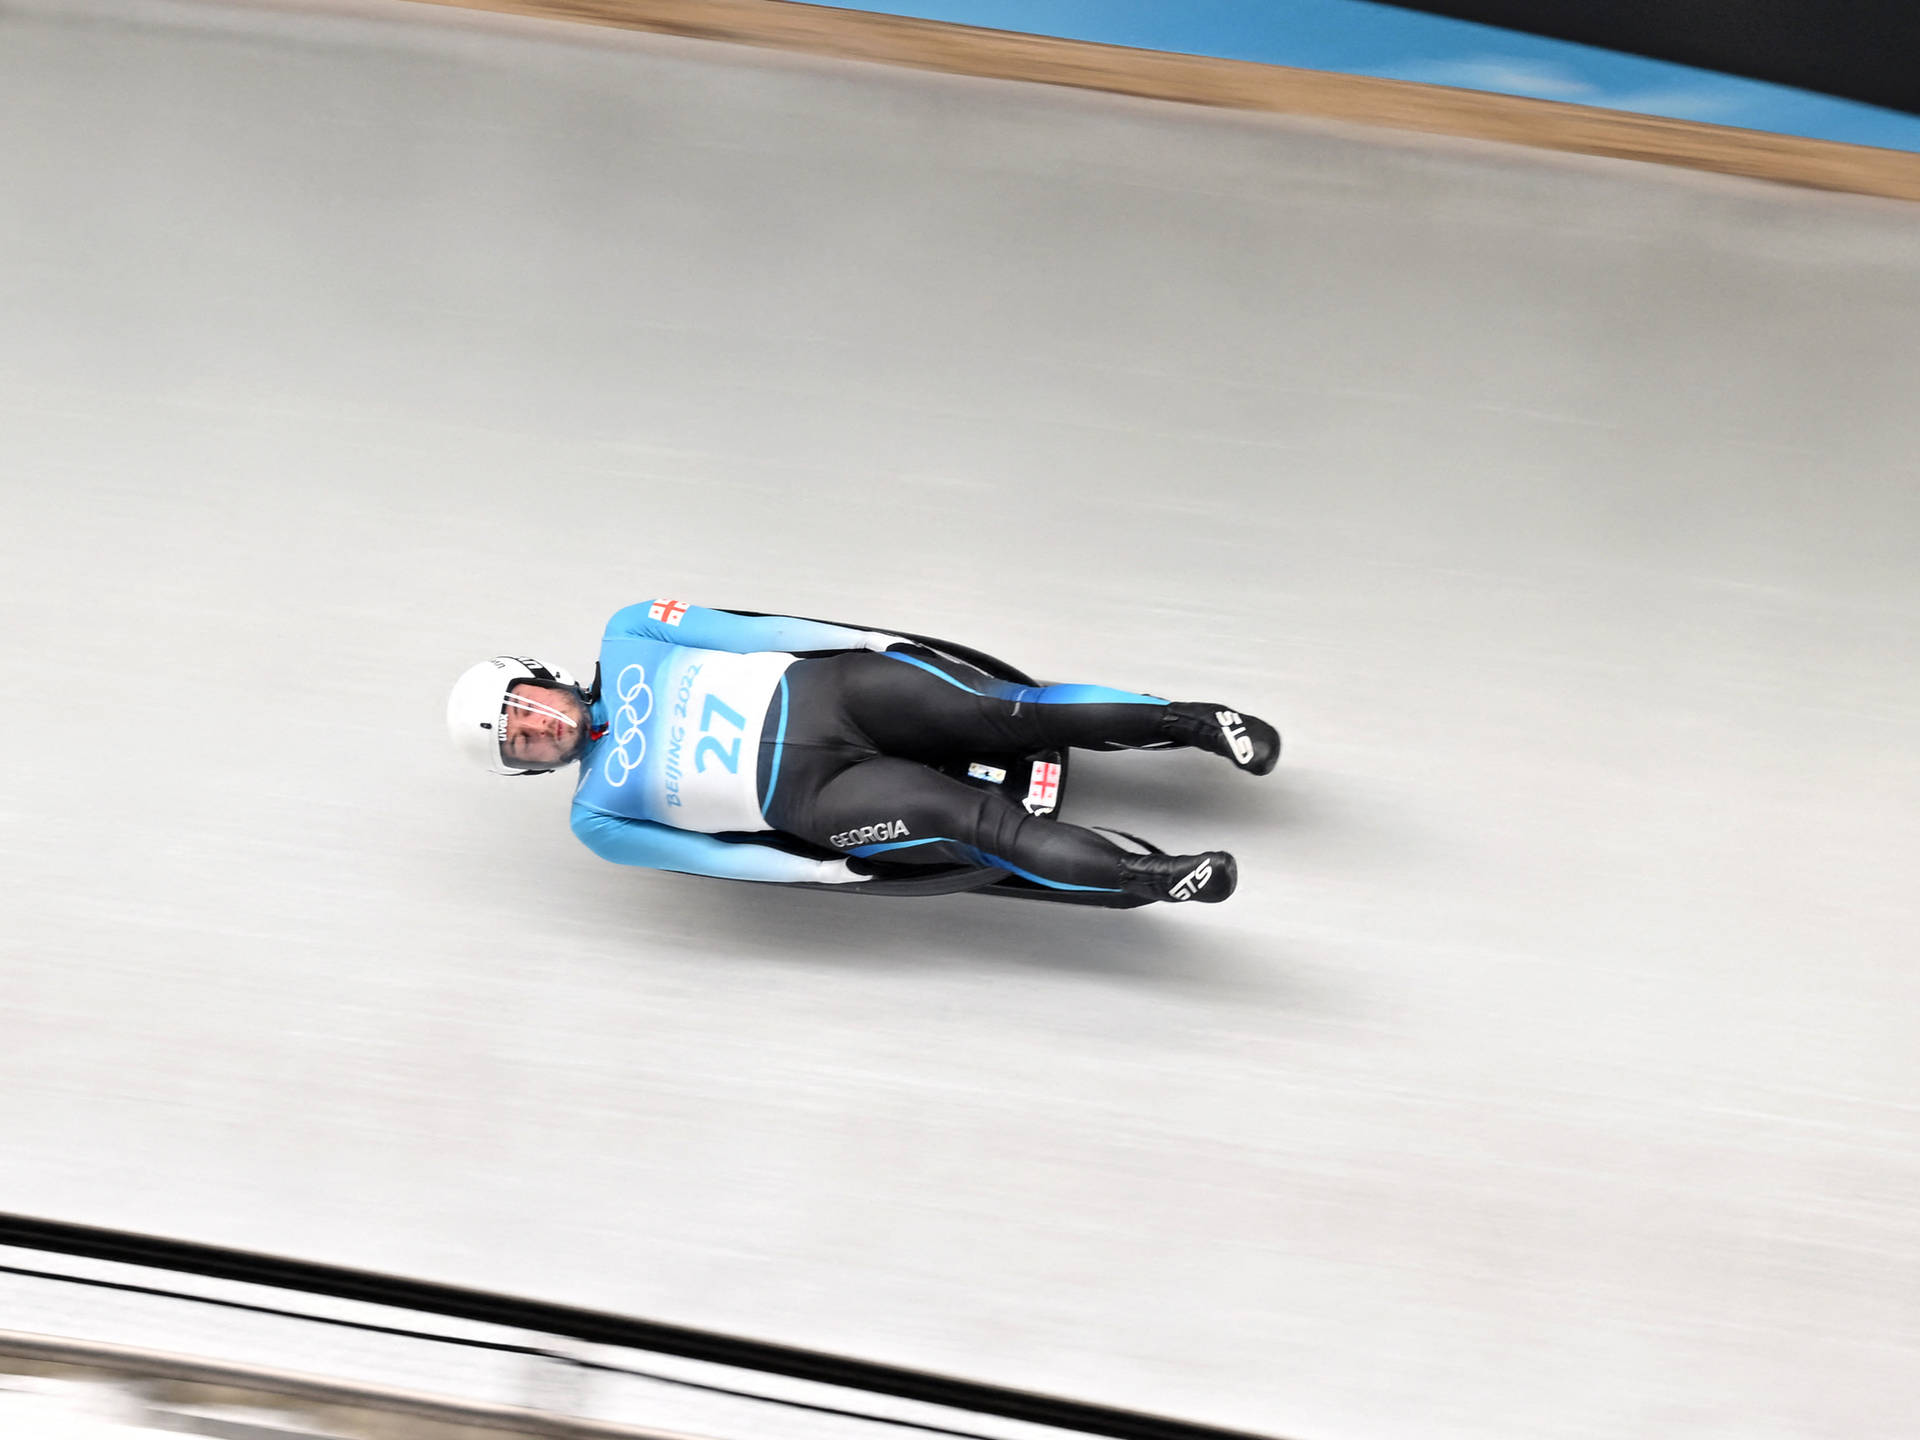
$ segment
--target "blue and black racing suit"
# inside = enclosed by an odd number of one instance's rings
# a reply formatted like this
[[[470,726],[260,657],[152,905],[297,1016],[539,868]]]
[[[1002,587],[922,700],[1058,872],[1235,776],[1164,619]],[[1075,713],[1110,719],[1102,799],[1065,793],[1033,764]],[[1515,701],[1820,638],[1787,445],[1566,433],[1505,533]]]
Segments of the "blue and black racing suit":
[[[1161,743],[1160,721],[1168,702],[1151,696],[1087,685],[1015,686],[887,635],[788,617],[753,616],[654,600],[615,613],[602,639],[600,681],[572,810],[572,829],[595,853],[617,862],[733,879],[786,882],[858,879],[844,862],[814,859],[778,847],[779,833],[856,858],[879,857],[891,862],[992,864],[1058,889],[1118,890],[1122,850],[1094,831],[1033,815],[1000,793],[963,784],[931,765],[969,751],[1021,753],[1052,746],[1112,748]]]

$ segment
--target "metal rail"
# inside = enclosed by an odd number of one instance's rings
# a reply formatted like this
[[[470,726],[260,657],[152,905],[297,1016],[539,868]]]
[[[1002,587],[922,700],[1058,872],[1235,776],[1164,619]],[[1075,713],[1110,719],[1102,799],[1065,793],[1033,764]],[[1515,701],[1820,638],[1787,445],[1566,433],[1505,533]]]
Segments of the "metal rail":
[[[481,1430],[553,1440],[693,1440],[679,1433],[554,1415],[528,1409],[472,1402],[363,1382],[345,1382],[286,1370],[213,1361],[155,1350],[0,1330],[0,1358],[28,1362],[34,1366],[146,1380],[155,1380],[235,1392],[245,1397],[403,1416],[462,1433]]]
[[[841,1356],[583,1308],[218,1246],[0,1213],[0,1245],[273,1288],[506,1327],[583,1342],[703,1362],[1116,1440],[1264,1440],[1245,1432]]]

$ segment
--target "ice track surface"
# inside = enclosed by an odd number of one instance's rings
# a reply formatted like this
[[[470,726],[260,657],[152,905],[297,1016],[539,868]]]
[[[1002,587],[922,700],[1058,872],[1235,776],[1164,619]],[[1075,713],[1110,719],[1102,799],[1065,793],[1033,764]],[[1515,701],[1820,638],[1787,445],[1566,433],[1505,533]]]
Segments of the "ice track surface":
[[[1909,1436],[1920,1409],[1920,769],[1919,208],[1597,162],[392,5],[337,11],[13,0],[0,11],[0,657],[7,679],[0,1206],[519,1291],[1303,1437]],[[1243,892],[1223,908],[1098,915],[975,899],[872,903],[618,870],[570,838],[564,780],[493,782],[459,770],[441,727],[444,689],[471,659],[507,647],[586,667],[607,613],[653,595],[953,634],[1044,674],[1240,704],[1280,723],[1288,756],[1264,783],[1197,756],[1101,756],[1082,765],[1072,813],[1241,856]]]

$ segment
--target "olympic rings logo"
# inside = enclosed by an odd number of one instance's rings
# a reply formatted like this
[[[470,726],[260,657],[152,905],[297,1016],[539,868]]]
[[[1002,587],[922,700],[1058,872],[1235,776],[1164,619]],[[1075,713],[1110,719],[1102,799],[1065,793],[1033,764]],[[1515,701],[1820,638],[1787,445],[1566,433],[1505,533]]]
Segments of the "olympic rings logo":
[[[633,771],[643,763],[646,752],[646,738],[642,728],[652,711],[655,696],[646,682],[646,671],[639,664],[630,664],[620,672],[615,684],[615,693],[621,704],[612,714],[609,738],[614,742],[603,766],[603,775],[609,785],[617,788],[625,784]],[[620,772],[615,774],[616,762]]]

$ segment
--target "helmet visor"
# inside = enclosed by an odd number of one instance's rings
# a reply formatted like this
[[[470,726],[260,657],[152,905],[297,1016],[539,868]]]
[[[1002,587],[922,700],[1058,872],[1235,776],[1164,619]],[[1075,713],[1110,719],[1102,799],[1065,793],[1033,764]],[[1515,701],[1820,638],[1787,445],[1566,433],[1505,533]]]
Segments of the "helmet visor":
[[[584,748],[587,740],[585,705],[576,691],[525,681],[514,681],[503,697],[498,728],[501,763],[515,770],[548,770],[575,760]]]

